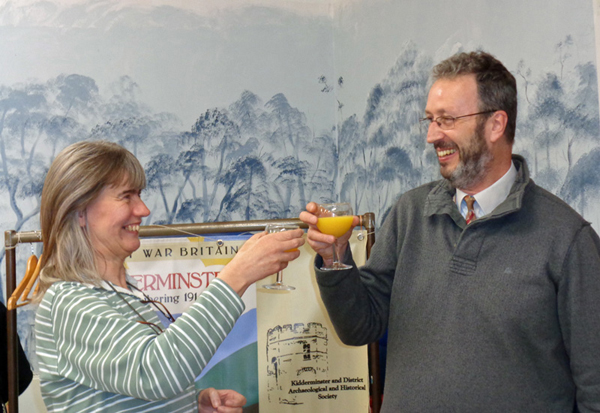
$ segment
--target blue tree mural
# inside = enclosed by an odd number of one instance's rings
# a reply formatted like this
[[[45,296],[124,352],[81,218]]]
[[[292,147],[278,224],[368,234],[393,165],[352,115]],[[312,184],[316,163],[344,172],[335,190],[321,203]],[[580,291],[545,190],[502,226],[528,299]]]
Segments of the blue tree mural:
[[[205,109],[186,131],[175,114],[153,111],[139,99],[139,85],[128,76],[122,76],[103,93],[91,78],[80,75],[61,75],[47,81],[0,87],[0,188],[6,192],[6,205],[12,213],[9,226],[18,230],[33,219],[30,227],[36,228],[40,194],[45,173],[56,152],[73,141],[85,139],[106,139],[125,145],[140,159],[147,172],[148,186],[145,196],[153,212],[144,222],[161,224],[288,217],[296,217],[310,199],[321,202],[342,200],[351,201],[357,213],[373,211],[380,222],[398,195],[411,188],[438,178],[437,160],[418,124],[426,103],[429,74],[434,60],[409,41],[385,77],[370,90],[364,114],[340,117],[339,124],[319,133],[310,129],[304,112],[291,105],[283,93],[277,93],[265,102],[257,95],[246,89],[230,106]],[[557,44],[556,69],[537,74],[521,60],[515,71],[520,87],[520,113],[517,126],[517,151],[529,158],[534,179],[572,203],[583,215],[600,192],[592,166],[600,146],[596,68],[592,61],[569,66],[569,47],[574,46],[571,38]],[[334,88],[321,76],[317,93],[328,93]],[[340,115],[343,104],[337,101]],[[340,77],[336,87],[344,85]]]

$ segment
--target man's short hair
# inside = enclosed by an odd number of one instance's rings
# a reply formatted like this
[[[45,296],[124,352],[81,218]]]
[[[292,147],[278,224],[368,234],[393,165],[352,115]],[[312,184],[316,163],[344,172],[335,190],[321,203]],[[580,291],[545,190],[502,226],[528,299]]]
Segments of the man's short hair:
[[[482,51],[458,53],[434,66],[432,73],[432,80],[436,81],[440,79],[451,79],[465,75],[475,75],[478,89],[479,102],[478,106],[480,111],[502,110],[506,112],[508,117],[505,133],[507,139],[512,145],[515,136],[517,113],[517,88],[515,78],[500,61],[490,54]]]

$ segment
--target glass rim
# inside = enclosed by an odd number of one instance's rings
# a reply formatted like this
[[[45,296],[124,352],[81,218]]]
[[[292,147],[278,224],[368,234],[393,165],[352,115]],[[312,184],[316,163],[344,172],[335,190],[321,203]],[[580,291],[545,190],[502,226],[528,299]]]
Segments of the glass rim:
[[[265,231],[269,232],[273,231],[282,230],[291,230],[300,228],[298,224],[288,223],[270,223],[265,225]]]
[[[351,205],[351,203],[349,202],[332,202],[328,203],[320,203],[317,205],[324,206],[343,205]]]

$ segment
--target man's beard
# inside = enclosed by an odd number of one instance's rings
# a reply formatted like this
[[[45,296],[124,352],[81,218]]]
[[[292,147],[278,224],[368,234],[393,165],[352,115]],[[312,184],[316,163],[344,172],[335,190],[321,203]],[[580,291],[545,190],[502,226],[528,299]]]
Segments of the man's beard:
[[[442,176],[448,180],[454,188],[465,189],[470,189],[474,187],[483,180],[489,169],[493,156],[489,150],[484,135],[484,127],[485,123],[479,122],[467,146],[462,147],[458,147],[459,155],[459,162],[454,171],[450,172],[441,169]]]

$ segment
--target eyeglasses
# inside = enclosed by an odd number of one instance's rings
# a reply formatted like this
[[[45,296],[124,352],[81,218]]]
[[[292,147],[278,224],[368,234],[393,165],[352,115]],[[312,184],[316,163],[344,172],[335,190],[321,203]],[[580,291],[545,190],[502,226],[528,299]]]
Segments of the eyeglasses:
[[[165,305],[165,304],[159,301],[152,300],[144,294],[144,295],[146,299],[145,300],[141,300],[140,303],[145,304],[150,304],[154,306],[169,322],[173,322],[176,320],[175,319]]]
[[[151,304],[167,319],[171,322],[175,322],[175,319],[167,308],[163,302],[151,300],[145,293],[135,286],[127,282],[127,285],[143,294],[145,300],[140,300],[140,303],[145,304]],[[115,289],[112,283],[108,282],[109,285],[113,290],[137,315],[141,320],[137,320],[138,323],[149,326],[158,336],[165,331],[158,325],[154,323],[145,320],[143,316]]]
[[[491,113],[498,111],[496,110],[490,110],[455,117],[449,116],[441,116],[436,118],[428,117],[423,118],[419,119],[421,127],[429,128],[432,122],[436,122],[441,130],[452,130],[455,126],[455,121],[462,118],[479,115]]]

